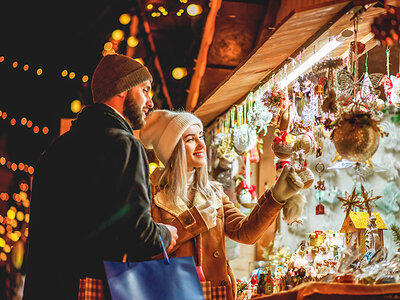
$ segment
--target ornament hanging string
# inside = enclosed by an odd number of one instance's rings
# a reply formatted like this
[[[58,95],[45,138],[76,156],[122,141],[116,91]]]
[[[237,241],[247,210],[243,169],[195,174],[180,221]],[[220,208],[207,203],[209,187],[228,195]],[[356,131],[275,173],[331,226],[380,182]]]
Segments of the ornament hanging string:
[[[389,78],[390,74],[390,65],[389,61],[390,55],[390,50],[389,46],[387,46],[386,51],[386,63],[387,75]]]

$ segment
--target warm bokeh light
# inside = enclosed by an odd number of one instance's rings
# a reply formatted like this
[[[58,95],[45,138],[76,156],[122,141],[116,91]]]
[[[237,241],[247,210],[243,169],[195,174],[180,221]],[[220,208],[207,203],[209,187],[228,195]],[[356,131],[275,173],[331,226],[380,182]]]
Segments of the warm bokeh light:
[[[42,75],[43,71],[41,68],[38,68],[36,72],[38,76]]]
[[[26,71],[29,69],[29,65],[26,64],[23,66],[23,70]]]
[[[29,207],[30,205],[30,201],[28,200],[23,200],[22,203],[24,207]]]
[[[198,15],[202,13],[202,7],[200,5],[194,4],[189,4],[187,8],[187,12],[190,16],[194,16]]]
[[[34,169],[31,165],[29,168],[28,166],[28,173],[32,175],[34,173]]]
[[[18,169],[21,171],[25,170],[24,169],[24,165],[21,161],[18,165]]]
[[[90,78],[86,75],[85,74],[82,78],[82,82],[84,82],[84,83],[88,81],[89,79]]]
[[[44,126],[42,130],[43,134],[48,134],[49,130],[48,127],[45,126],[45,128]]]
[[[152,10],[154,8],[153,4],[149,4],[145,7],[149,10]]]
[[[30,219],[30,214],[28,213],[26,214],[25,215],[25,219],[24,219],[26,223],[29,223]]]
[[[15,212],[12,210],[10,208],[7,212],[7,217],[11,219],[14,219],[15,217]]]
[[[1,116],[4,120],[5,119],[7,118],[7,113],[5,112],[3,112]]]
[[[5,59],[4,56],[0,56],[0,63],[4,62]]]
[[[21,119],[21,124],[24,125],[27,123],[27,119],[24,117],[22,118]]]
[[[24,219],[24,213],[22,211],[18,211],[16,215],[16,219],[19,221],[23,221]]]
[[[172,74],[173,78],[178,80],[181,79],[187,75],[187,69],[182,67],[177,67],[173,69]]]
[[[0,255],[0,260],[2,261],[6,261],[7,259],[7,255],[3,252],[1,252]]]
[[[19,186],[20,190],[24,192],[28,191],[29,187],[27,183],[23,182],[21,182]]]
[[[39,131],[39,127],[38,126],[34,126],[33,131],[36,135]]]
[[[63,77],[66,77],[68,75],[68,71],[67,70],[63,70],[61,73],[62,78]]]
[[[6,244],[5,240],[1,237],[0,238],[0,247],[3,248],[4,248],[4,247]]]
[[[15,194],[19,196],[20,200],[27,200],[27,193],[22,191],[21,190],[19,194]]]
[[[10,124],[13,126],[16,124],[16,120],[17,119],[13,118],[10,120]]]
[[[130,23],[131,19],[131,16],[129,14],[125,13],[123,14],[119,17],[119,21],[122,25],[126,25]]]
[[[17,60],[16,62],[15,60],[12,64],[13,69],[14,68],[17,68],[18,64]]]
[[[3,235],[5,233],[5,229],[4,226],[0,225],[0,235]]]
[[[127,40],[127,44],[128,46],[133,48],[137,46],[139,44],[139,40],[135,37],[134,36],[130,36]]]
[[[32,127],[33,123],[31,120],[28,120],[26,125],[28,128]]]
[[[17,169],[17,164],[16,163],[12,163],[11,165],[11,169],[14,171],[18,170]]]
[[[75,72],[70,72],[69,74],[69,78],[72,79],[76,78],[75,77]]]
[[[11,249],[10,245],[6,244],[3,249],[4,252],[6,253],[10,253]]]
[[[5,157],[1,157],[0,160],[0,164],[4,165],[6,162],[6,161]]]
[[[118,29],[117,29],[113,31],[111,37],[112,35],[112,37],[114,40],[119,41],[123,40],[124,36],[124,32],[122,30]]]
[[[80,112],[81,108],[82,108],[81,101],[77,99],[78,100],[73,100],[71,103],[70,108],[73,113],[76,113]]]
[[[113,46],[111,42],[107,42],[103,45],[105,46],[103,47],[105,51],[110,51],[111,50]]]

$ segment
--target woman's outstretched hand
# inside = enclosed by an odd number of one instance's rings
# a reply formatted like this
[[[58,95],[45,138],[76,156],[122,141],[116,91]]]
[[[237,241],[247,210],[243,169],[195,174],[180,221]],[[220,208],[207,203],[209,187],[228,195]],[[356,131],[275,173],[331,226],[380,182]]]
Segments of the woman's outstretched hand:
[[[301,179],[297,174],[292,166],[285,165],[281,174],[275,184],[271,187],[271,191],[274,198],[279,202],[284,203],[290,198],[296,194],[304,185]]]

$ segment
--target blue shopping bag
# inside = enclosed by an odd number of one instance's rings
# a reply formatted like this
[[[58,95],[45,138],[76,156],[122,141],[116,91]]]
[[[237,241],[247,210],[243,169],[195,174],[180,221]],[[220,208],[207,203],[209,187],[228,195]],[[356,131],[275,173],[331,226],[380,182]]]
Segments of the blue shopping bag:
[[[144,300],[174,300],[178,299],[191,300],[204,300],[203,292],[196,269],[195,263],[193,257],[188,257],[168,258],[168,257],[161,239],[165,259],[140,262],[122,262],[104,261],[105,270],[110,291],[113,300],[133,300],[137,299]]]

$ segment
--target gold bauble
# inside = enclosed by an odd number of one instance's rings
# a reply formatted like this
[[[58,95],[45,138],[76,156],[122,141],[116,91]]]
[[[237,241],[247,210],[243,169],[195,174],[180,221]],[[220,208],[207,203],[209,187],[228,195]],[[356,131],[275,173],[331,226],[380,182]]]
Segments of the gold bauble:
[[[316,149],[316,143],[312,135],[312,133],[307,133],[309,134],[304,134],[300,135],[296,138],[295,147],[296,149],[300,149],[304,150],[304,154],[306,155],[310,155],[314,153]]]
[[[379,144],[379,135],[377,126],[374,126],[372,120],[366,120],[365,117],[360,117],[354,116],[354,117],[342,120],[332,133],[332,139],[337,151],[342,158],[352,161],[366,161],[371,158],[378,148]]]

